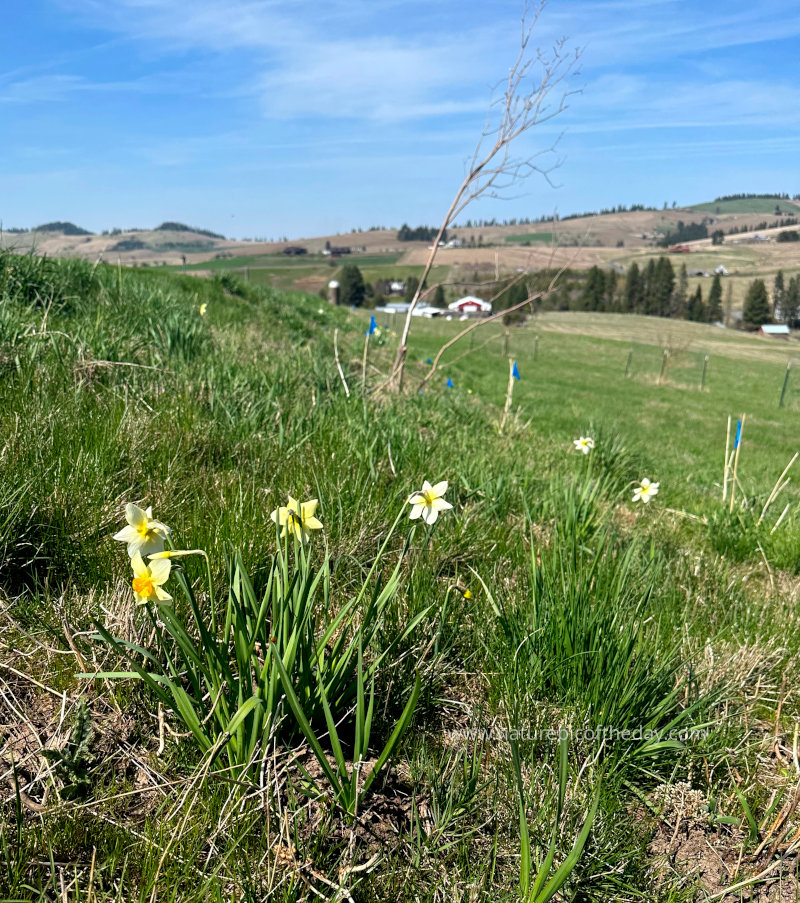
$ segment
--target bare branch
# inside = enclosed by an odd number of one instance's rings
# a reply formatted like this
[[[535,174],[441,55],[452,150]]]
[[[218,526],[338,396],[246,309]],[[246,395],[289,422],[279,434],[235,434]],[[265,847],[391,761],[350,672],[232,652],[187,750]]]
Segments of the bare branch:
[[[430,272],[445,231],[471,202],[482,196],[499,197],[532,173],[539,172],[549,181],[549,174],[560,162],[548,167],[535,162],[545,154],[554,153],[558,138],[549,148],[519,159],[511,155],[512,145],[518,138],[535,126],[546,123],[566,110],[570,96],[578,92],[564,87],[559,96],[558,91],[570,74],[575,72],[581,50],[570,53],[566,51],[566,39],[559,40],[548,53],[529,51],[531,39],[546,1],[540,0],[534,12],[530,13],[527,0],[522,12],[520,47],[500,95],[491,102],[485,123],[464,176],[443,219],[430,252],[418,287],[407,311],[396,358],[387,385],[398,391],[402,391],[408,340],[413,314],[425,293],[424,286]],[[536,69],[540,74],[534,79]]]

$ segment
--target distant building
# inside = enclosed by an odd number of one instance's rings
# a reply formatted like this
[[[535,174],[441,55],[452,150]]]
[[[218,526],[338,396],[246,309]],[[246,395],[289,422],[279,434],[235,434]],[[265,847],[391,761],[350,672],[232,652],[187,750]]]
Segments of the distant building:
[[[394,280],[390,282],[389,289],[390,293],[400,294],[404,294],[406,290],[406,283],[402,281]]]
[[[729,271],[727,269],[724,265],[720,264],[715,268],[714,273],[718,275],[723,276],[729,275]]]
[[[386,304],[375,308],[376,311],[391,314],[406,314],[410,306],[410,302],[387,302]]]
[[[788,325],[780,324],[768,325],[766,324],[761,326],[758,332],[761,335],[788,340],[790,337],[790,330]]]
[[[492,310],[492,304],[480,298],[473,296],[466,296],[449,304],[448,308],[451,312],[469,316],[487,316],[491,314]]]

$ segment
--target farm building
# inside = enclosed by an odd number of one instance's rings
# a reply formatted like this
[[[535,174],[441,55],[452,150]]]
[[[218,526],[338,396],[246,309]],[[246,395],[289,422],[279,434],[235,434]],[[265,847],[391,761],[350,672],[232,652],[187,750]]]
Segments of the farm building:
[[[790,335],[790,331],[789,326],[784,324],[779,325],[762,325],[759,330],[759,334],[776,338],[789,339]]]
[[[469,316],[487,316],[491,314],[492,310],[492,304],[480,298],[473,296],[466,296],[449,304],[448,308],[451,312]]]

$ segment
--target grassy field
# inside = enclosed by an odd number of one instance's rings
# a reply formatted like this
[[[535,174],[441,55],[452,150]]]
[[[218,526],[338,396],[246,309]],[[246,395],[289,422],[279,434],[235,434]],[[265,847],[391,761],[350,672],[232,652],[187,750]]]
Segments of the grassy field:
[[[756,197],[703,203],[690,206],[686,209],[697,212],[704,212],[725,214],[746,213],[755,213],[774,214],[776,206],[780,207],[782,213],[790,215],[795,214],[800,210],[800,202],[789,200],[782,200],[765,197]]]
[[[795,449],[800,381],[777,407],[786,366],[796,348],[705,326],[625,316],[551,313],[515,328],[486,325],[453,347],[426,385],[427,360],[466,323],[415,321],[403,396],[379,391],[395,353],[396,325],[365,338],[370,311],[350,313],[305,296],[223,279],[0,255],[0,611],[0,768],[0,898],[12,900],[169,900],[538,901],[793,899],[800,819],[795,809],[800,531],[794,482],[768,497]],[[746,414],[733,505],[720,490],[728,415]],[[645,477],[660,484],[647,503],[633,500]],[[519,369],[504,416],[510,359]],[[573,445],[581,435],[595,440],[586,456]],[[148,559],[161,546],[185,555]],[[699,367],[709,354],[704,391]]]
[[[529,242],[550,243],[554,240],[554,234],[551,232],[538,232],[536,233],[529,233],[505,236],[504,240],[507,242],[524,244]]]

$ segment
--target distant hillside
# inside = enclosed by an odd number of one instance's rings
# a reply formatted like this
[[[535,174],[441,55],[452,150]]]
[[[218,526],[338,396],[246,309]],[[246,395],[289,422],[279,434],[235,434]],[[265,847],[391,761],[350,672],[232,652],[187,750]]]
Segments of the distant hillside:
[[[714,201],[693,205],[683,208],[696,212],[705,212],[719,214],[753,213],[776,214],[776,207],[782,213],[797,213],[800,209],[800,202],[775,195],[763,195],[761,196],[748,196],[720,198]]]
[[[45,232],[60,233],[64,235],[75,236],[85,236],[92,235],[93,233],[70,222],[55,221],[38,226],[31,230],[34,232]]]
[[[167,221],[154,228],[155,231],[191,232],[192,233],[222,240],[226,238],[224,235],[208,230],[191,227],[185,224],[179,222]]]

